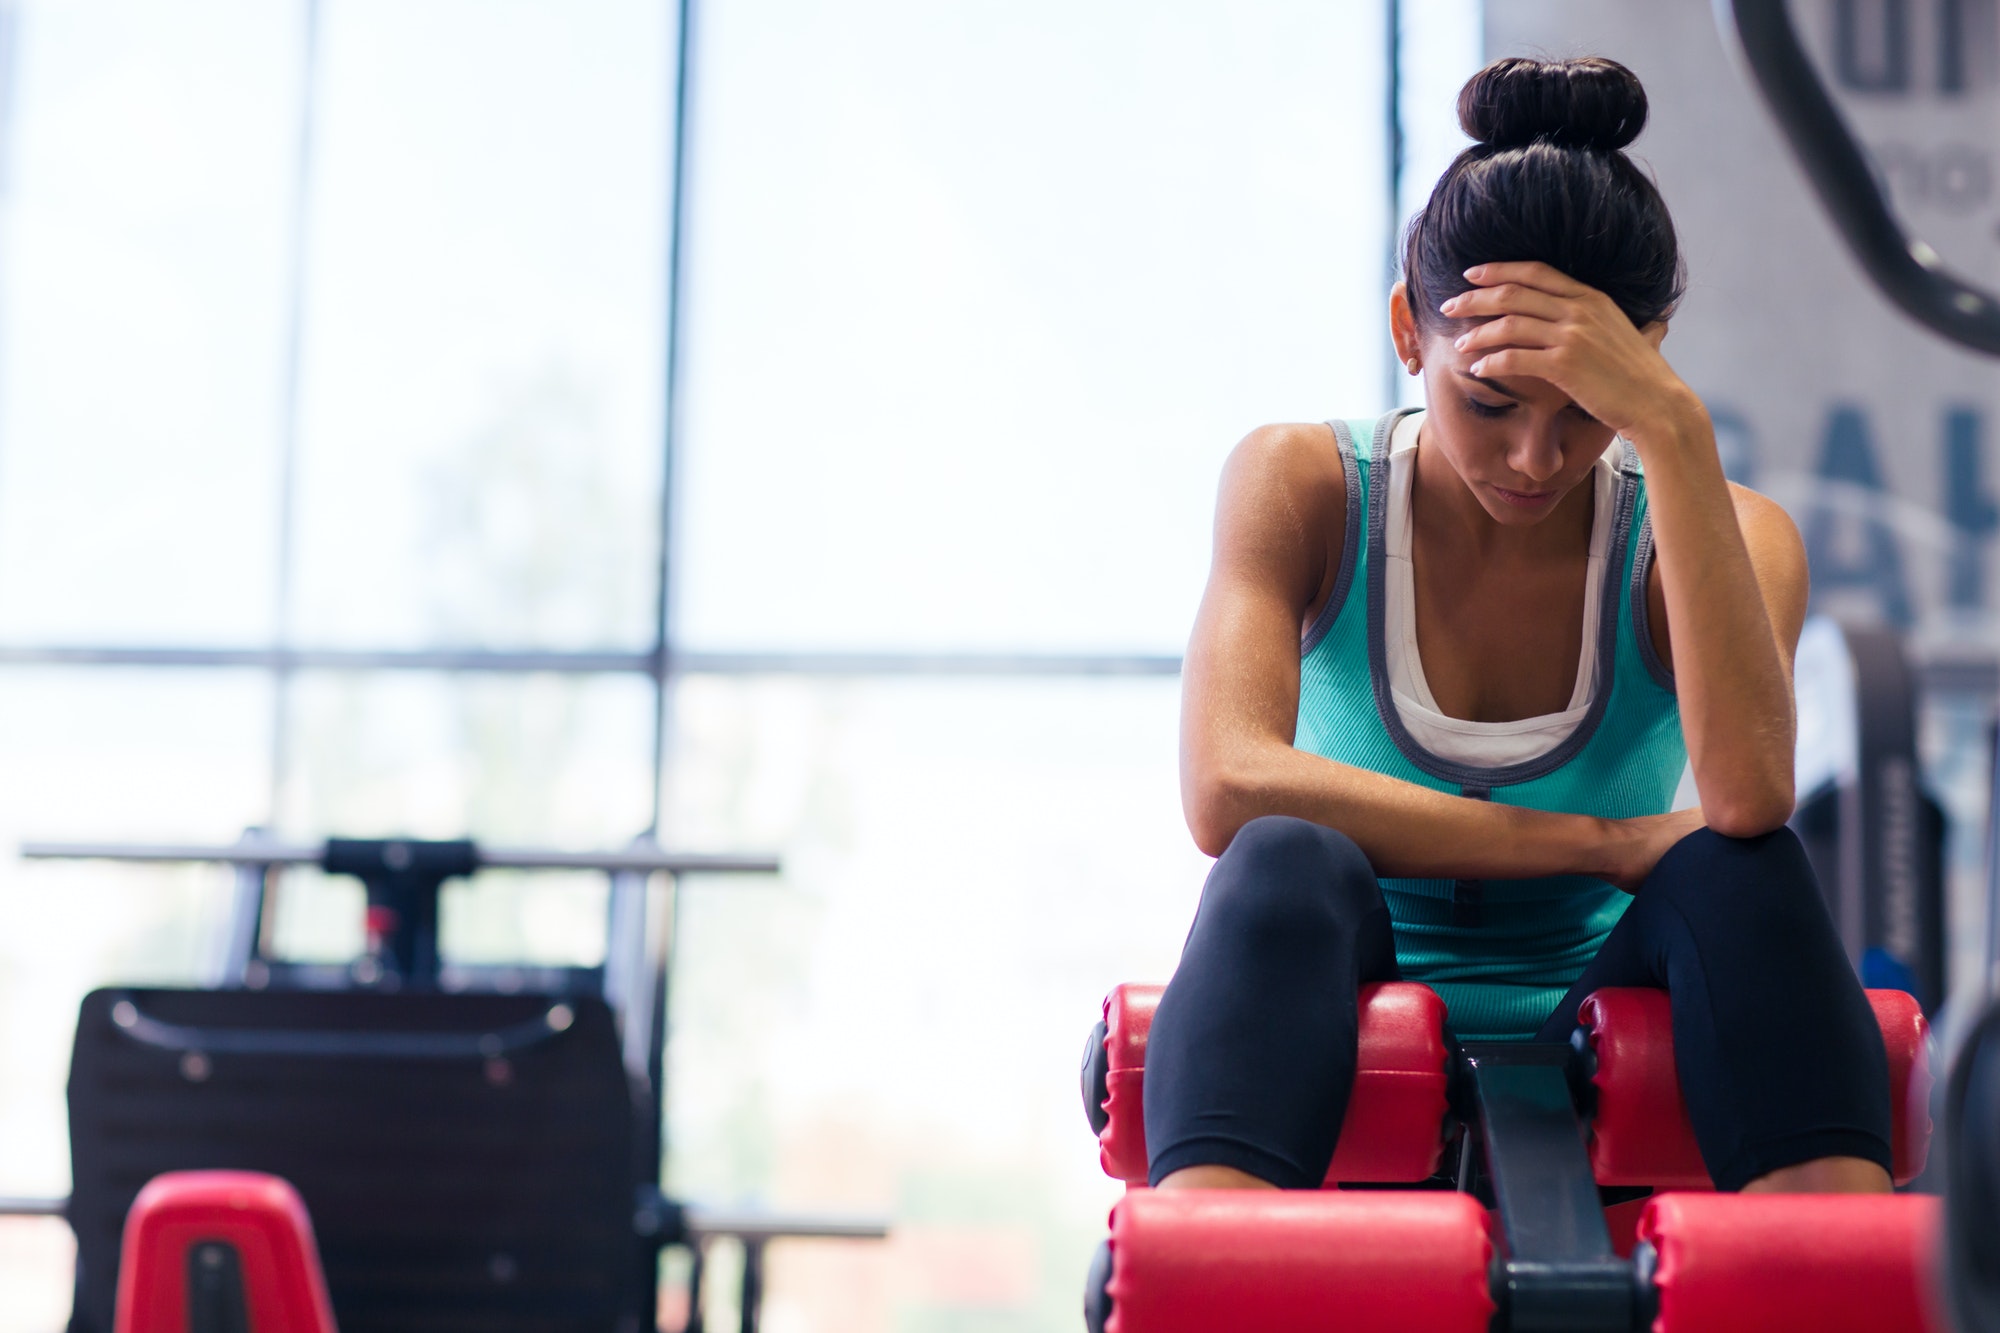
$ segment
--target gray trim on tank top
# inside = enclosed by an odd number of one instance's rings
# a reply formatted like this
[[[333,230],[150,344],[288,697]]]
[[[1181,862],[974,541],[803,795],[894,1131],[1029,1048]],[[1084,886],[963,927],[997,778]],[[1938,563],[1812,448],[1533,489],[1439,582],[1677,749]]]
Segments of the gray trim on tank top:
[[[1648,580],[1655,553],[1649,513],[1642,521],[1635,538],[1636,550],[1634,554],[1630,593],[1631,615],[1639,656],[1653,680],[1670,693],[1677,693],[1675,677],[1671,665],[1659,657],[1649,623]]]
[[[1358,553],[1361,530],[1360,493],[1358,467],[1351,433],[1345,420],[1335,419],[1327,422],[1334,434],[1337,452],[1341,460],[1346,485],[1346,520],[1340,566],[1334,587],[1327,601],[1301,640],[1301,658],[1311,653],[1333,626],[1351,586]]]
[[[1547,753],[1515,764],[1493,767],[1463,764],[1431,753],[1408,732],[1394,703],[1386,661],[1385,595],[1388,447],[1393,424],[1408,411],[1387,414],[1378,422],[1371,457],[1368,515],[1367,637],[1370,669],[1379,716],[1400,752],[1417,768],[1435,778],[1457,784],[1491,788],[1524,783],[1550,774],[1574,758],[1588,743],[1608,709],[1614,678],[1619,604],[1625,581],[1610,572],[1621,567],[1626,555],[1636,501],[1637,473],[1628,447],[1618,468],[1614,523],[1606,574],[1602,581],[1596,660],[1588,711],[1574,730]]]

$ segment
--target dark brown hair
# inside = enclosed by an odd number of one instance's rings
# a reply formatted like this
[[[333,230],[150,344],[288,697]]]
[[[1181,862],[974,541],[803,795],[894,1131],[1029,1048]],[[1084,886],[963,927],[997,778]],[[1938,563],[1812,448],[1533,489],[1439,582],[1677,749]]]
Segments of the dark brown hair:
[[[1404,275],[1419,328],[1429,331],[1443,323],[1437,306],[1470,287],[1462,272],[1479,263],[1539,260],[1607,294],[1638,327],[1669,317],[1684,292],[1685,274],[1671,218],[1654,182],[1621,151],[1636,138],[1646,121],[1648,102],[1637,76],[1616,61],[1594,57],[1551,62],[1515,57],[1493,62],[1465,84],[1458,101],[1459,124],[1475,143],[1459,155],[1438,181],[1426,205],[1410,222],[1404,238]]]

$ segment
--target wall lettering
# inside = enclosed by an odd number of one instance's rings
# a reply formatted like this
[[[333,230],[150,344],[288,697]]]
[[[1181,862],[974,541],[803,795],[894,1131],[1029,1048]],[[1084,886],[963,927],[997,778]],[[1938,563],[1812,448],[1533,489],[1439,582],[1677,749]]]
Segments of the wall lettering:
[[[1831,8],[1833,77],[1848,92],[1882,96],[1904,96],[1923,88],[1947,97],[1960,97],[1992,81],[2000,48],[2000,22],[1996,22],[1996,0],[1833,0]],[[1920,51],[1932,54],[1929,68],[1919,68]]]
[[[1910,18],[1907,0],[1834,0],[1834,50],[1836,75],[1843,86],[1853,91],[1873,93],[1906,93],[1910,86]]]
[[[1899,543],[1885,519],[1853,515],[1828,504],[1815,504],[1808,516],[1805,535],[1815,603],[1838,593],[1858,592],[1873,600],[1884,622],[1907,630],[1915,621]],[[1863,494],[1881,495],[1883,491],[1873,436],[1866,415],[1856,406],[1837,406],[1831,411],[1815,473],[1821,479]]]

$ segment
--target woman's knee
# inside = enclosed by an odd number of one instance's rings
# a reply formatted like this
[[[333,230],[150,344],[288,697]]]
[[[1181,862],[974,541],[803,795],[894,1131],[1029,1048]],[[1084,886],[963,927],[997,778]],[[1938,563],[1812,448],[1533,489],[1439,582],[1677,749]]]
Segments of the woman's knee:
[[[1264,816],[1245,824],[1218,860],[1203,898],[1201,916],[1225,918],[1230,929],[1266,932],[1308,931],[1341,924],[1381,905],[1380,890],[1365,854],[1343,833],[1305,820],[1282,816]]]
[[[1271,815],[1252,819],[1240,829],[1219,860],[1218,865],[1239,864],[1259,878],[1299,876],[1342,884],[1374,883],[1374,872],[1365,854],[1348,836],[1334,829],[1295,817]]]
[[[1685,913],[1706,922],[1729,921],[1732,929],[1789,936],[1804,924],[1828,920],[1822,893],[1802,844],[1790,828],[1784,827],[1750,838],[1729,837],[1707,829],[1695,830],[1669,850],[1640,894],[1656,893],[1679,904]]]

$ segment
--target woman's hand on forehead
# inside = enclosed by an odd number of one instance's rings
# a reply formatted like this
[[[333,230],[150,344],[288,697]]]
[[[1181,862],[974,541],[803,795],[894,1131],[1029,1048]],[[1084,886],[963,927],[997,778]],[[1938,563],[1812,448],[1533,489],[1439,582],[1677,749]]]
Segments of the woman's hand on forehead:
[[[1667,327],[1661,322],[1639,330],[1608,296],[1546,264],[1526,261],[1480,264],[1464,272],[1473,288],[1442,303],[1439,314],[1456,321],[1480,321],[1456,336],[1453,347],[1472,359],[1468,373],[1488,380],[1519,376],[1544,379],[1565,392],[1580,408],[1638,445],[1645,428],[1664,424],[1682,412],[1701,409],[1697,399],[1661,356],[1659,346]]]

